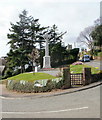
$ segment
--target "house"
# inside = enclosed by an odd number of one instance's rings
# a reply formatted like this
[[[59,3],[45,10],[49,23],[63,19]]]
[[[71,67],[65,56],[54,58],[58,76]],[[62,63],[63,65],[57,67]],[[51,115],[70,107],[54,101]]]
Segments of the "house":
[[[71,50],[72,49],[72,45],[68,44],[66,49]]]

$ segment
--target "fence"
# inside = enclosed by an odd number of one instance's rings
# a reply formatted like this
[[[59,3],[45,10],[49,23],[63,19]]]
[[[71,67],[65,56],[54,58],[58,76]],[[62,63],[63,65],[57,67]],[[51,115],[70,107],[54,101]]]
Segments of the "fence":
[[[70,77],[71,81],[71,85],[83,85],[83,74],[81,73],[77,74],[70,74],[71,78]]]
[[[87,85],[91,83],[91,76],[92,78],[91,72],[91,68],[85,68],[83,69],[83,73],[73,74],[70,73],[70,67],[66,67],[68,68],[64,68],[63,71],[64,85],[63,89],[64,88],[69,88],[76,85]]]

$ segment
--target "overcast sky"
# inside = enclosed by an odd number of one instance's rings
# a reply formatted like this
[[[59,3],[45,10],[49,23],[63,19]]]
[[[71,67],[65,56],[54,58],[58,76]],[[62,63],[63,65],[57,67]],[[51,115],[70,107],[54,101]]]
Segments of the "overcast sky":
[[[69,42],[69,44],[73,44],[80,33],[82,31],[87,27],[93,25],[95,20],[100,17],[100,1],[102,0],[0,0],[0,12],[1,10],[0,19],[0,57],[5,56],[9,51],[9,45],[7,45],[7,43],[9,40],[7,38],[7,33],[9,33],[10,23],[10,22],[15,23],[20,19],[18,17],[21,12],[25,9],[28,11],[28,15],[30,15],[34,17],[36,20],[37,18],[39,19],[39,23],[43,26],[51,26],[54,24],[56,24],[58,26],[59,32],[63,32],[67,31],[67,34],[65,34],[63,40],[65,43],[66,46]]]

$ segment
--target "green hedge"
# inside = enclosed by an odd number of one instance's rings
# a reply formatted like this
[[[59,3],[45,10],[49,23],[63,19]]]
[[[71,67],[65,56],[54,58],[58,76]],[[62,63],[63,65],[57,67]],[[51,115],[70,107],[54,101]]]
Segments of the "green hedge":
[[[98,55],[100,57],[102,57],[102,52],[99,52]]]
[[[9,90],[18,91],[18,92],[31,93],[47,92],[49,92],[53,90],[54,89],[58,89],[62,88],[63,84],[63,80],[61,80],[58,82],[52,80],[48,80],[46,84],[46,86],[38,87],[33,85],[35,84],[32,82],[30,82],[20,83],[20,81],[8,80],[8,82],[6,86]]]

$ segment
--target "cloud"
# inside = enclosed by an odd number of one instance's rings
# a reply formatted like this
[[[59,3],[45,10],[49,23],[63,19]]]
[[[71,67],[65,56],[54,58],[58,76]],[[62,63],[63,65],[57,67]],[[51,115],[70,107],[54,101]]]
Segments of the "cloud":
[[[2,42],[2,44],[2,46],[0,43],[0,48],[4,48],[6,50],[1,52],[0,51],[0,56],[3,56],[3,54],[6,54],[9,50],[6,45],[6,43],[8,40],[6,36],[9,31],[10,26],[10,22],[15,23],[19,20],[18,16],[21,12],[21,11],[25,9],[27,10],[29,15],[32,15],[35,19],[37,18],[39,19],[39,23],[43,26],[51,26],[54,24],[56,24],[58,26],[59,32],[63,32],[67,31],[67,34],[64,35],[64,37],[63,41],[67,43],[65,44],[75,42],[75,40],[80,32],[86,27],[87,27],[93,24],[94,20],[98,18],[100,15],[100,0],[78,0],[43,0],[0,0],[0,11],[3,11],[1,12],[0,23],[0,31],[1,35],[0,40]],[[2,39],[4,41],[6,42],[3,42],[2,41]]]

